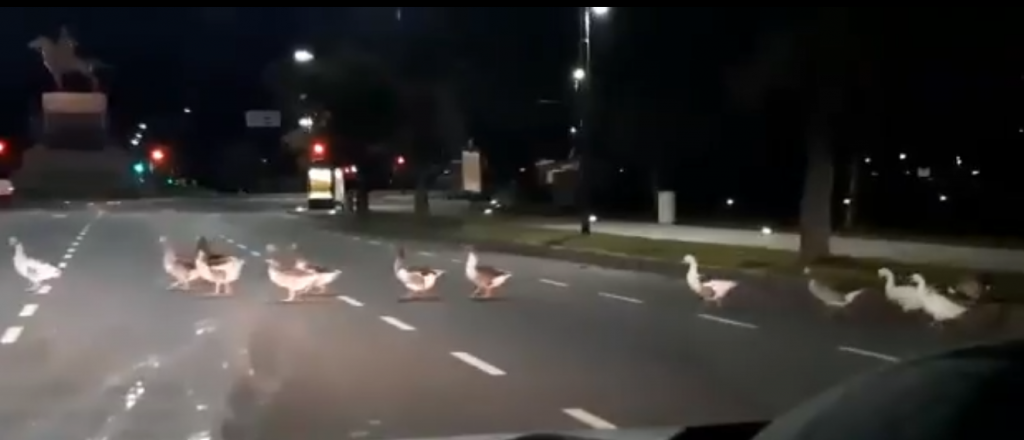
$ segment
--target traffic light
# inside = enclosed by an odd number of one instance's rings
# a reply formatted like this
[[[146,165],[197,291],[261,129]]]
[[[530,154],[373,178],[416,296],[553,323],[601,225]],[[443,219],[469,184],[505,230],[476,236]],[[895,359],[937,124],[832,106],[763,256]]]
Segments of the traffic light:
[[[2,141],[0,141],[0,154],[1,154],[5,153],[6,147],[6,143]]]
[[[153,162],[158,162],[156,163],[162,162],[165,157],[165,154],[162,149],[158,148],[155,149],[150,152],[150,158],[151,158]]]
[[[315,142],[312,147],[312,153],[314,157],[320,157],[324,156],[326,152],[326,148],[324,144],[320,142]]]
[[[142,162],[138,162],[133,165],[133,171],[137,174],[142,174],[144,171],[144,165]]]
[[[405,164],[405,160],[404,156],[398,156],[396,159],[396,163],[399,165],[401,165]]]

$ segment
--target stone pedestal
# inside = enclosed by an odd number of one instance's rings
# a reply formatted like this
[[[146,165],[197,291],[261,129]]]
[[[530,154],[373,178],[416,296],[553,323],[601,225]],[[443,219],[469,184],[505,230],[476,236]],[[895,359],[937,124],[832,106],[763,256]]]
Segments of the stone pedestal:
[[[52,149],[61,150],[100,151],[107,147],[107,98],[105,94],[95,93],[54,92],[42,94],[42,121],[38,142]]]
[[[19,199],[101,200],[135,198],[148,194],[145,186],[138,181],[132,169],[133,159],[127,151],[112,147],[92,151],[82,150],[56,149],[41,145],[37,145],[24,153],[21,167],[12,176],[12,180],[17,190],[15,195]]]

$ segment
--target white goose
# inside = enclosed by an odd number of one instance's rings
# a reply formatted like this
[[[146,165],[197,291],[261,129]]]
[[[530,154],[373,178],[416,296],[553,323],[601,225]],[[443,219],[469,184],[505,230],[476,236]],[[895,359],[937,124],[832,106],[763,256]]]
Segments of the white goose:
[[[720,306],[725,297],[738,285],[737,281],[716,279],[701,281],[697,259],[691,255],[686,255],[682,261],[685,264],[689,266],[686,276],[686,282],[689,288],[706,302]]]
[[[17,273],[28,280],[31,284],[28,291],[36,291],[42,287],[46,281],[60,277],[62,273],[60,269],[51,264],[44,261],[27,256],[24,250],[22,243],[15,237],[9,238],[9,244],[15,248],[15,254],[13,258],[13,262]]]
[[[232,256],[224,256],[217,259],[211,259],[205,250],[199,250],[197,254],[195,264],[200,277],[215,285],[213,295],[226,295],[231,294],[231,284],[238,280],[245,261],[240,258]]]
[[[940,293],[933,287],[928,285],[924,277],[919,274],[913,274],[911,278],[917,287],[921,295],[923,309],[932,319],[931,326],[939,326],[948,321],[954,320],[960,317],[970,309],[953,301],[944,295]]]
[[[334,282],[343,272],[338,269],[334,269],[319,265],[313,264],[303,257],[299,255],[296,243],[292,243],[289,249],[293,255],[294,262],[293,265],[298,270],[311,272],[317,274],[317,280],[307,289],[311,292],[301,292],[304,293],[312,293],[322,295],[326,293],[327,286]],[[268,243],[267,248],[268,254],[275,254],[278,250],[276,246]]]
[[[173,278],[174,282],[168,286],[168,289],[173,289],[180,288],[185,290],[189,290],[192,282],[201,278],[193,260],[181,258],[169,242],[167,237],[162,236],[158,239],[163,248],[163,254],[162,261],[165,272]]]
[[[444,274],[443,270],[422,266],[418,267],[412,266],[407,266],[405,260],[405,248],[400,245],[397,249],[397,254],[393,265],[393,269],[396,277],[406,288],[409,292],[400,300],[411,300],[433,298],[437,297],[432,292],[438,279]]]
[[[289,295],[282,301],[287,302],[295,301],[300,293],[307,291],[317,282],[317,274],[311,271],[292,268],[284,268],[276,259],[268,259],[268,275],[271,281],[276,285],[286,290]]]
[[[881,268],[878,272],[879,276],[885,280],[884,292],[887,299],[896,304],[905,312],[917,311],[923,309],[922,291],[918,286],[910,285],[896,285],[894,273],[889,268]]]
[[[830,286],[819,281],[811,276],[811,268],[805,267],[804,272],[809,278],[808,285],[808,289],[813,296],[820,301],[831,310],[836,310],[843,309],[853,303],[856,298],[866,291],[866,289],[860,289],[845,293],[839,292]]]
[[[512,275],[510,272],[497,269],[491,266],[480,265],[478,257],[474,249],[468,248],[468,254],[466,262],[465,271],[466,277],[476,288],[470,296],[471,299],[485,300],[494,298],[494,291],[505,283]]]

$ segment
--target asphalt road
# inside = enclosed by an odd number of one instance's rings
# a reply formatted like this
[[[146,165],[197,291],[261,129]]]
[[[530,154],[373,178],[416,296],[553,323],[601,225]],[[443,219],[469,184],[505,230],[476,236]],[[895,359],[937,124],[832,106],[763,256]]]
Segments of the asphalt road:
[[[60,208],[0,212],[0,230],[23,241],[30,256],[65,265],[64,275],[41,294],[29,293],[9,262],[0,266],[0,433],[11,439],[105,438],[115,439],[181,439],[230,426],[253,426],[267,438],[407,438],[502,432],[678,426],[772,417],[817,392],[848,377],[911,356],[964,342],[886,309],[879,298],[869,298],[843,318],[828,318],[798,285],[745,279],[723,308],[704,309],[678,280],[523,257],[483,254],[483,261],[514,273],[501,301],[482,303],[467,300],[471,288],[462,274],[465,254],[441,245],[406,243],[414,263],[448,270],[438,289],[443,302],[400,303],[395,299],[404,292],[392,274],[393,243],[313,228],[303,219],[272,210],[213,209],[209,201],[174,203],[83,204]],[[216,238],[215,247],[248,260],[234,297],[220,298],[165,290],[157,238],[164,234],[185,248],[200,234]],[[281,294],[266,280],[264,245],[294,243],[312,261],[344,270],[330,297],[289,306],[275,302]],[[265,389],[262,408],[242,390]]]

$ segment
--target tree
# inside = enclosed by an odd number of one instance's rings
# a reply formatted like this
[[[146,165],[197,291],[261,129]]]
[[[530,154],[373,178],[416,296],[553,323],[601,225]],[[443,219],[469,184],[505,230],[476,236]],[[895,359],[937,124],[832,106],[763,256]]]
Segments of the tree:
[[[834,193],[835,158],[837,154],[836,142],[847,121],[848,108],[854,100],[854,93],[863,82],[859,76],[864,70],[866,41],[856,33],[857,18],[847,7],[823,7],[814,9],[810,17],[803,17],[793,30],[776,34],[757,50],[752,60],[734,79],[734,91],[741,102],[759,107],[772,106],[792,118],[803,135],[806,164],[804,187],[800,205],[800,255],[803,260],[809,262],[829,256],[832,231],[832,212]]]
[[[292,116],[317,112],[318,130],[329,139],[328,152],[331,158],[345,157],[361,170],[371,170],[375,158],[385,153],[403,119],[400,85],[379,60],[354,48],[341,47],[318,55],[314,62],[301,65],[283,61],[269,67],[266,77],[282,104]],[[356,182],[357,199],[356,212],[364,215],[369,209],[369,187],[366,179],[360,177]],[[292,148],[298,146],[292,141]]]

